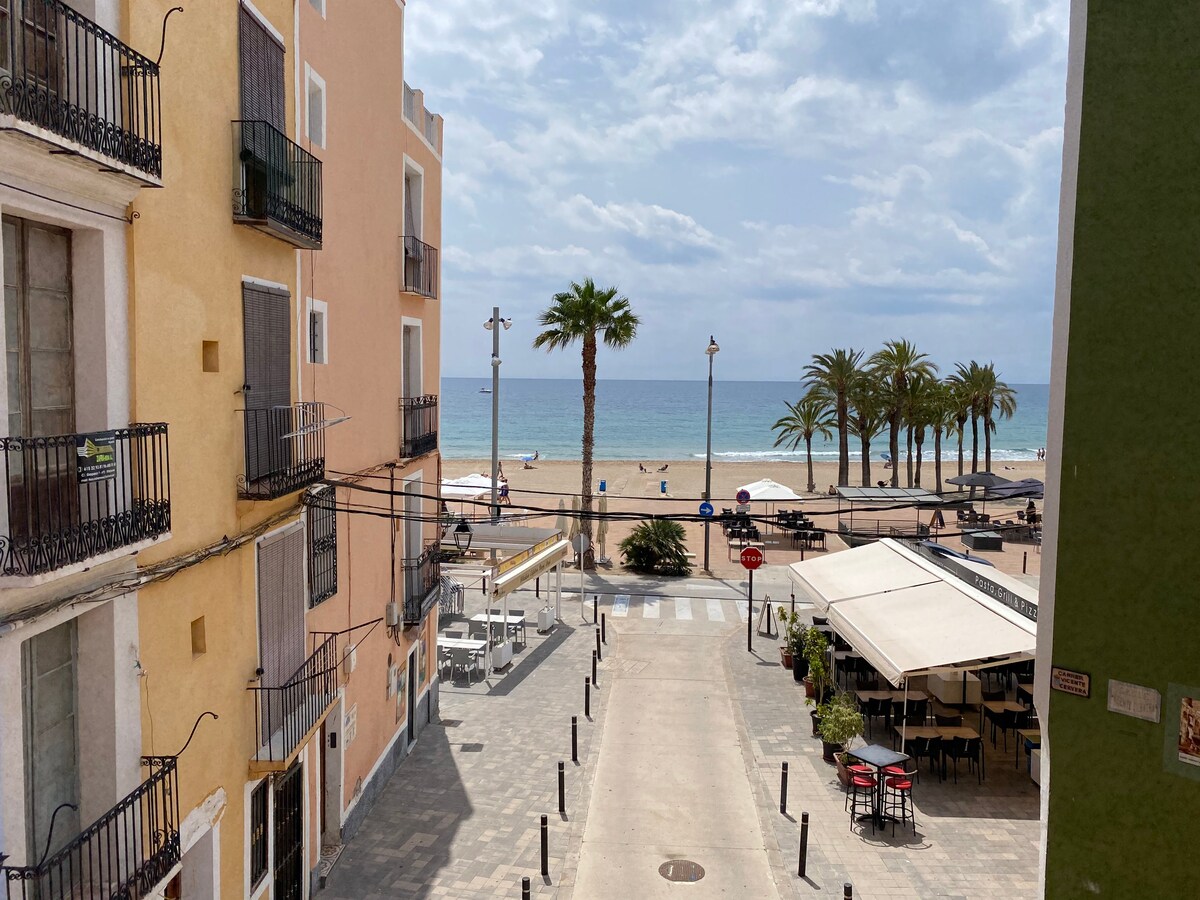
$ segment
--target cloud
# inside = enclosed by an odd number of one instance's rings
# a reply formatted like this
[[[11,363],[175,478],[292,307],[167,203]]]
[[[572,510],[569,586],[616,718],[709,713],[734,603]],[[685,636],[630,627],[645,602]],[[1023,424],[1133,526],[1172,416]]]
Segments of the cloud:
[[[410,0],[406,12],[406,77],[446,119],[443,256],[445,372],[454,375],[460,337],[501,292],[530,322],[554,291],[588,274],[621,288],[647,317],[638,342],[622,358],[628,372],[663,378],[685,366],[689,337],[666,338],[658,329],[708,334],[725,324],[755,338],[743,349],[723,338],[723,364],[746,377],[794,377],[777,363],[837,345],[877,343],[903,332],[946,363],[966,353],[994,359],[1011,381],[1045,379],[1048,367],[1068,15],[1066,0],[701,0],[684,5],[663,0],[513,0],[499,6],[479,0]],[[577,374],[569,360],[521,359],[505,358],[509,374]],[[996,328],[997,318],[1025,324]]]

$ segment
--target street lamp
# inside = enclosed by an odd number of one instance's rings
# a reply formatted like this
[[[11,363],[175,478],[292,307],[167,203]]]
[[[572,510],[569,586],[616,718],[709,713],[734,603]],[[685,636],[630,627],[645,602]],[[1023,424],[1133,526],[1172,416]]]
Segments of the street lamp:
[[[471,528],[464,518],[461,518],[459,523],[454,529],[452,537],[456,547],[461,553],[469,550],[473,536]]]
[[[711,504],[712,431],[713,364],[714,357],[720,350],[714,336],[710,335],[710,342],[705,351],[709,362],[707,424],[706,463],[705,488],[704,499]],[[711,574],[710,565],[710,526],[711,516],[707,516],[704,523],[704,550],[703,571],[707,574]]]
[[[498,500],[499,465],[498,446],[498,430],[499,408],[500,338],[501,328],[496,327],[497,323],[503,326],[503,331],[512,327],[512,319],[501,319],[499,307],[494,307],[492,317],[484,323],[484,328],[492,333],[493,341],[491,361],[492,371],[492,428],[491,459],[492,463],[491,476],[491,520],[493,524],[499,525],[500,514]],[[489,599],[486,618],[487,638],[487,669],[490,673],[492,667],[492,640],[491,604]],[[492,566],[493,580],[496,572],[497,556],[494,545],[490,554]],[[505,613],[507,616],[507,594],[505,600]]]

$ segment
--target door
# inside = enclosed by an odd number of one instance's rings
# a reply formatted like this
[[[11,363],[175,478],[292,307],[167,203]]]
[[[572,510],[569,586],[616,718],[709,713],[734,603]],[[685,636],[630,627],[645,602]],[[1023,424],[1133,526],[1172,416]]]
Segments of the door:
[[[240,154],[246,215],[265,219],[287,187],[283,175],[288,166],[285,136],[284,48],[245,6],[239,6],[239,76],[242,126]]]
[[[77,715],[77,643],[76,620],[71,621],[32,637],[22,645],[26,765],[27,832],[28,862],[33,864],[44,855],[51,855],[75,838],[80,832]]]
[[[417,639],[408,656],[407,677],[407,700],[406,704],[407,718],[407,729],[408,741],[410,745],[415,741],[416,706],[420,676],[419,664],[420,660],[419,648],[421,639]]]
[[[23,451],[10,451],[7,465],[11,535],[19,542],[65,534],[79,522],[80,502],[74,439],[64,437],[75,431],[74,370],[70,232],[25,219],[3,218],[4,263],[4,304],[9,436],[31,438],[61,438],[53,441],[28,442]]]
[[[258,592],[261,683],[262,687],[279,687],[284,685],[305,662],[304,536],[302,526],[296,525],[260,541],[258,546],[257,567]],[[287,700],[277,691],[263,691],[261,695],[261,714],[260,740],[266,744],[301,701],[301,692],[289,690]]]
[[[291,347],[290,332],[290,294],[285,290],[243,282],[244,350],[244,384],[246,479],[249,484],[271,475],[285,472],[292,464],[292,440],[282,437],[293,431],[290,404]]]
[[[423,573],[417,564],[422,552],[421,498],[418,493],[422,489],[419,482],[411,481],[405,483],[404,512],[404,557],[406,561],[405,576],[405,599],[415,598],[418,605],[423,599],[422,591]]]
[[[273,829],[274,851],[274,871],[273,900],[301,900],[303,893],[304,865],[303,842],[304,830],[303,807],[303,790],[304,786],[303,767],[298,762],[276,780],[274,792],[274,818]]]

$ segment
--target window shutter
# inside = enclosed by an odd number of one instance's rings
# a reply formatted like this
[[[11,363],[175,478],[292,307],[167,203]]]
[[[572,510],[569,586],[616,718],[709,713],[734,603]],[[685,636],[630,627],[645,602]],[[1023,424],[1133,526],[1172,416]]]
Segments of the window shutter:
[[[263,670],[262,685],[270,687],[283,685],[305,662],[304,537],[302,527],[298,524],[261,542],[258,549],[258,582],[260,657]]]
[[[284,47],[257,20],[244,5],[239,5],[239,46],[242,119],[250,121],[266,121],[281,132],[286,131],[284,61]]]
[[[336,514],[334,488],[328,488],[319,493],[308,509],[309,545],[309,574],[310,606],[315,606],[336,594],[338,586]]]
[[[404,179],[404,223],[405,235],[416,238],[420,238],[416,233],[415,218],[413,204],[413,190],[412,179],[406,175]]]
[[[243,282],[245,389],[244,395],[246,439],[246,478],[249,483],[286,468],[291,464],[292,443],[281,437],[291,431],[290,348],[290,295],[285,291]]]

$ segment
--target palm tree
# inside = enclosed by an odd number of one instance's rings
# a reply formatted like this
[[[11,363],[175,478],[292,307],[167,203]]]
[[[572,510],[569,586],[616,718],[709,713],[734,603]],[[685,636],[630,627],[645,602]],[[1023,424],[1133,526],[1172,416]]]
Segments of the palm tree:
[[[829,428],[833,423],[828,402],[820,390],[811,390],[795,404],[784,402],[790,413],[772,424],[772,429],[780,432],[773,446],[777,447],[790,441],[789,449],[796,449],[802,440],[805,444],[807,456],[808,492],[815,492],[815,485],[811,449],[812,438],[818,434],[829,440],[831,436]]]
[[[830,353],[813,355],[813,362],[805,367],[804,374],[810,383],[820,388],[828,398],[833,408],[838,439],[838,469],[837,482],[839,486],[849,485],[848,419],[849,409],[848,395],[855,382],[861,375],[860,365],[864,352],[851,349],[835,349]]]
[[[935,467],[935,490],[941,493],[942,487],[941,459],[942,451],[941,447],[943,433],[948,437],[955,431],[955,420],[956,414],[951,387],[946,381],[938,381],[931,387],[930,398],[931,423],[934,439]]]
[[[592,538],[592,487],[597,357],[598,339],[611,349],[624,349],[635,339],[640,319],[632,312],[628,298],[619,295],[616,286],[598,290],[590,276],[581,284],[572,282],[568,291],[555,294],[549,307],[540,314],[539,323],[544,329],[533,341],[533,348],[544,348],[548,351],[566,349],[578,341],[582,344],[583,407],[581,516],[582,532]],[[581,564],[586,568],[594,568],[594,554],[589,550]]]
[[[935,378],[923,375],[918,375],[910,380],[907,407],[908,429],[911,441],[915,446],[915,473],[910,479],[909,487],[920,487],[923,456],[923,446],[927,429],[933,427],[936,416],[935,401],[935,391],[940,382]],[[913,465],[910,459],[910,470]]]
[[[956,373],[950,377],[959,396],[959,403],[964,404],[971,423],[972,439],[972,450],[971,473],[978,472],[978,448],[979,438],[978,427],[981,414],[982,395],[981,390],[984,379],[983,368],[973,359],[968,365],[956,364]]]
[[[918,352],[913,344],[905,340],[886,342],[881,350],[872,355],[867,364],[883,385],[889,430],[889,447],[892,458],[892,487],[899,487],[899,437],[909,380],[918,375],[934,376],[937,371],[936,365],[929,361],[927,354]]]
[[[849,396],[851,411],[849,426],[851,433],[860,438],[862,487],[872,486],[870,456],[872,439],[879,434],[886,422],[879,386],[874,378],[865,373],[852,386]]]
[[[953,424],[953,432],[957,437],[957,475],[961,477],[964,473],[964,446],[965,428],[972,406],[970,392],[965,384],[959,381],[957,376],[951,375],[945,381],[948,391],[949,417]],[[948,427],[947,434],[952,432]],[[958,490],[964,489],[959,485]]]
[[[991,436],[996,430],[996,414],[1001,419],[1011,419],[1016,412],[1016,394],[1007,384],[997,378],[993,362],[980,368],[979,389],[979,403],[984,425],[985,447],[985,471],[991,471]]]

